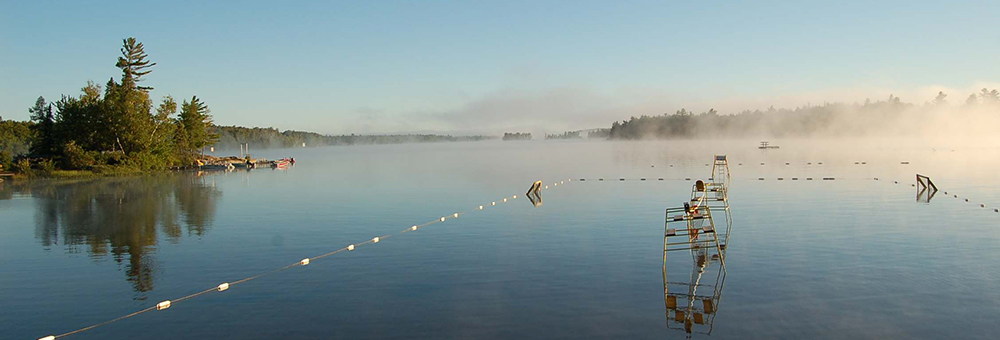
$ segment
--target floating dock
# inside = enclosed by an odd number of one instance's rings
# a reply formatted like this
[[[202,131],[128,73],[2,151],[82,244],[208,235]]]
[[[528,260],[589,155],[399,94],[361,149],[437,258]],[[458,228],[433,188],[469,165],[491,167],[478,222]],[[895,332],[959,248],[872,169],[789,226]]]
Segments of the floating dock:
[[[778,149],[781,147],[777,146],[773,146],[769,145],[769,142],[765,141],[761,141],[759,146],[758,149]]]

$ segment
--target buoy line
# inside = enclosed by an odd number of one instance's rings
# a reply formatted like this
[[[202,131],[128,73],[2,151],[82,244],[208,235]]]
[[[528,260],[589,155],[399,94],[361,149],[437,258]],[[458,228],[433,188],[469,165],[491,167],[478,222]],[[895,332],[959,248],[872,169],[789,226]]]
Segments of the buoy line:
[[[51,335],[39,338],[39,340],[52,340],[69,336],[149,312],[168,309],[174,304],[213,292],[222,292],[227,291],[234,285],[240,284],[289,269],[294,267],[310,265],[313,261],[347,251],[353,251],[360,246],[375,244],[389,238],[394,235],[386,234],[353,244],[316,256],[304,258],[294,263],[265,272],[231,282],[225,282],[213,287],[191,294],[174,299],[161,301],[155,305],[121,316],[105,321],[71,331],[56,335]],[[420,224],[410,226],[395,235],[400,235],[419,230],[420,228],[458,218],[471,211],[462,211],[443,216],[437,219]],[[597,177],[595,178],[580,178],[576,181],[654,181],[653,178]],[[499,203],[505,203],[518,197],[516,194],[508,197],[504,197],[500,200],[477,206],[472,211],[484,210],[488,206],[495,206]],[[866,180],[880,181],[879,177],[856,178],[806,177],[805,180],[833,180],[837,179]],[[656,177],[655,181],[676,181],[683,180],[690,181],[694,177],[676,178],[668,178]],[[552,182],[552,186],[546,185],[545,189],[554,188],[561,184],[575,181],[572,179]],[[795,177],[787,177],[791,180],[799,180]],[[746,180],[754,180],[751,178],[735,178]],[[986,208],[986,204],[980,204],[980,208]],[[994,212],[1000,212],[999,208],[994,208]],[[900,183],[897,179],[894,184],[898,185]],[[953,198],[960,198],[956,193]],[[966,197],[965,202],[971,202]],[[780,176],[777,180],[784,180]],[[764,178],[757,178],[757,180],[764,180]],[[910,185],[915,187],[915,183]],[[942,192],[947,195],[947,191]]]
[[[826,163],[822,161],[814,162],[772,162],[774,163],[766,162],[751,161],[749,162],[739,162],[734,165],[737,166],[768,166],[772,165],[791,166],[798,166],[802,165],[811,166],[816,166],[829,165],[832,163]],[[705,163],[700,164],[694,163],[686,163],[684,164],[667,164],[668,167],[706,167],[711,166],[711,164]],[[846,161],[846,163],[837,163],[834,165],[869,165],[869,162],[865,161]],[[911,165],[909,161],[891,161],[884,163],[879,164],[898,165]],[[876,163],[872,163],[871,165],[876,165]],[[651,165],[651,167],[655,167],[655,165]]]
[[[641,181],[649,182],[672,181],[687,181],[698,180],[698,177],[687,177],[587,177],[577,178],[576,180],[582,182],[612,182]],[[879,180],[879,177],[827,177],[823,176],[807,177],[795,177],[788,176],[784,177],[732,177],[731,180],[751,180],[755,181],[772,180],[808,181],[854,180],[868,181],[871,180]],[[710,177],[708,180],[712,180]]]
[[[165,310],[178,303],[187,300],[210,293],[227,291],[233,286],[283,271],[295,267],[310,265],[314,261],[346,251],[354,251],[357,247],[376,244],[393,236],[393,233],[374,237],[364,241],[348,245],[329,252],[311,257],[304,258],[294,263],[234,281],[221,283],[216,286],[191,294],[173,299],[162,301],[152,306],[121,316],[105,321],[64,333],[42,337],[37,340],[52,340],[69,336],[153,311]],[[444,222],[450,219],[455,219],[474,211],[484,210],[489,206],[494,206],[517,199],[519,195],[511,195],[489,203],[479,205],[470,210],[451,213],[431,221],[410,226],[395,234],[400,235],[415,231],[427,226]],[[552,189],[573,179],[552,182]],[[544,188],[549,189],[550,185]]]
[[[851,180],[866,181],[879,181],[888,182],[879,177],[752,177],[733,177],[732,180],[763,181],[773,180],[782,181],[835,181]],[[685,181],[698,180],[694,177],[620,177],[613,176],[609,177],[586,177],[576,178],[580,182],[654,182],[679,181]],[[984,203],[978,203],[979,208],[990,209],[996,213],[1000,213],[1000,208],[992,208]],[[953,193],[951,195],[957,199],[962,199],[966,202],[972,203],[973,201],[969,198],[961,197]],[[945,195],[949,195],[948,191],[941,190]],[[900,184],[900,181],[891,181],[895,184]],[[909,186],[915,187],[916,183]]]
[[[948,191],[942,190],[937,190],[941,192],[946,196],[951,196],[956,199],[962,199],[965,203],[970,203],[974,202],[969,198],[965,197],[961,197],[953,192],[949,193]],[[989,209],[986,203],[981,203],[977,205],[981,208]],[[1000,208],[995,208],[995,207],[991,210],[996,213],[1000,213]],[[901,183],[898,179],[892,182],[894,185],[898,185]],[[910,187],[916,187],[916,184],[911,184]]]

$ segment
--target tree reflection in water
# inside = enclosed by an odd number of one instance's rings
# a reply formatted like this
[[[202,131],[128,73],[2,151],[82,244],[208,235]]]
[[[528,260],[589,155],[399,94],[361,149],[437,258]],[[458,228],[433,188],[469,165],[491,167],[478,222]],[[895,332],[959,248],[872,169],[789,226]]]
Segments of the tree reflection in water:
[[[38,205],[36,212],[36,237],[45,248],[62,243],[71,252],[79,252],[84,249],[96,258],[109,255],[121,265],[127,260],[125,267],[127,278],[137,293],[152,291],[156,264],[149,254],[154,251],[161,232],[169,243],[177,243],[186,229],[187,234],[201,236],[210,229],[216,210],[216,202],[222,192],[204,182],[204,178],[188,174],[169,174],[165,175],[103,179],[73,182],[57,181],[34,181],[6,187],[8,193],[32,195]]]

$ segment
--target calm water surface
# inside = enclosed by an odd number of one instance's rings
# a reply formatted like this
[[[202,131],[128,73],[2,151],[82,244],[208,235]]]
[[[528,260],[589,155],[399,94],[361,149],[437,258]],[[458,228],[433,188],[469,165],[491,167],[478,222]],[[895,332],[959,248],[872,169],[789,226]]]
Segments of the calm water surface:
[[[284,338],[538,338],[841,338],[994,338],[1000,328],[1000,212],[999,149],[994,146],[926,145],[878,141],[862,143],[775,141],[782,149],[760,151],[754,142],[495,142],[342,147],[262,151],[264,157],[295,156],[300,162],[291,169],[207,174],[192,173],[68,182],[41,181],[0,183],[0,339],[34,339],[91,325],[171,299],[262,272],[456,212],[471,211],[468,215],[233,287],[70,337],[65,339]],[[661,256],[664,208],[678,206],[690,196],[691,179],[708,178],[713,153],[729,153],[733,176],[730,195],[734,224],[723,276],[719,262],[710,263],[700,283],[722,283],[718,306],[689,335],[665,308]],[[587,178],[543,191],[544,204],[536,208],[522,197],[493,207],[488,203],[523,193],[534,180],[552,181]],[[667,260],[667,280],[689,281],[694,266],[690,255],[680,254]],[[912,177],[918,172],[930,175],[942,190],[928,203],[918,203]]]

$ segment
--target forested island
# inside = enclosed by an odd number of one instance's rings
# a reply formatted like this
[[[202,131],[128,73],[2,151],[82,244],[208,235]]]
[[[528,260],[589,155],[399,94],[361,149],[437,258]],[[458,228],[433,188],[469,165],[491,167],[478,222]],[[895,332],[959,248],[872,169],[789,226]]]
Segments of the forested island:
[[[156,63],[150,61],[142,43],[131,37],[123,39],[121,53],[115,64],[122,72],[119,79],[111,78],[103,85],[88,81],[77,96],[65,95],[53,103],[40,96],[29,110],[31,121],[0,120],[0,171],[11,171],[30,176],[140,173],[192,165],[207,146],[225,149],[237,149],[241,143],[248,143],[254,148],[402,143],[415,142],[475,141],[494,138],[487,136],[449,136],[422,134],[398,135],[350,135],[332,136],[309,132],[287,130],[282,132],[272,128],[253,128],[213,125],[209,106],[194,94],[178,102],[168,94],[156,105],[148,94],[153,88],[143,83],[145,76],[151,73]]]

